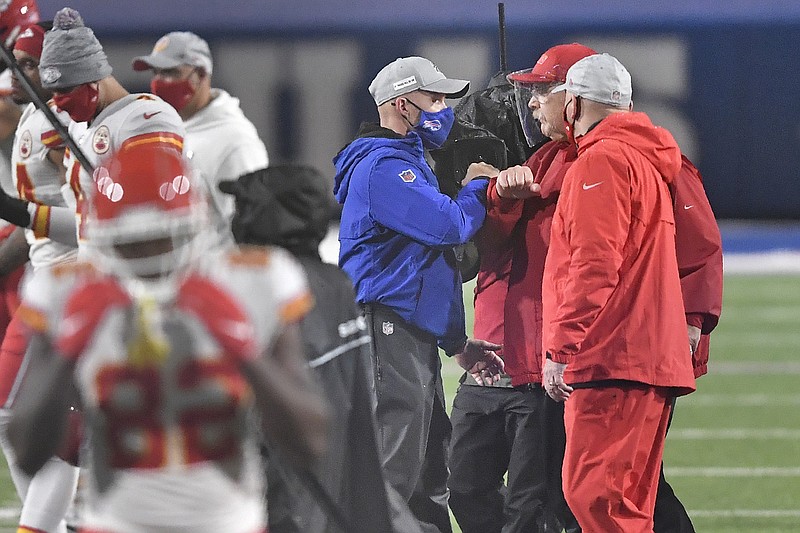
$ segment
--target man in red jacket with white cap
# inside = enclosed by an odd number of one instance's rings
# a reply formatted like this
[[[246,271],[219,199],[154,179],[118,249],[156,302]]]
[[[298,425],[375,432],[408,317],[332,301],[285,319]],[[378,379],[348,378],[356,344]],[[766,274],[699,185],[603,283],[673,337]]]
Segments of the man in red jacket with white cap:
[[[646,114],[630,112],[632,91],[629,72],[609,54],[599,54],[580,60],[568,70],[566,82],[552,91],[566,91],[564,116],[570,141],[577,141],[579,155],[566,174],[553,221],[543,285],[543,346],[546,352],[542,381],[548,394],[557,401],[565,401],[566,448],[563,469],[563,484],[566,500],[584,531],[651,532],[658,478],[672,397],[694,391],[694,374],[689,350],[675,247],[675,225],[668,185],[679,174],[682,162],[680,150],[668,131],[653,126]]]
[[[568,141],[563,118],[564,92],[550,93],[553,88],[566,80],[566,72],[576,61],[596,52],[578,43],[555,45],[543,54],[532,68],[513,73],[508,77],[515,84],[520,118],[524,128],[531,128],[533,117],[540,122],[542,131],[552,139],[537,150],[525,164],[504,170],[490,185],[487,196],[488,215],[482,232],[492,231],[490,251],[481,250],[482,258],[502,257],[503,249],[512,248],[510,263],[483,262],[476,292],[476,331],[480,323],[504,319],[509,326],[499,341],[503,344],[507,370],[519,387],[529,383],[535,388],[541,383],[541,289],[545,255],[549,246],[550,226],[565,173],[577,157],[577,146]],[[672,197],[676,231],[675,242],[688,334],[696,378],[706,374],[709,354],[709,335],[719,321],[722,299],[722,251],[720,234],[699,173],[684,155],[679,175],[669,186]],[[562,518],[568,531],[572,531],[570,513],[560,512],[561,462],[564,445],[563,405],[548,401],[543,404],[550,504]],[[654,532],[659,533],[693,533],[694,529],[688,514],[665,479],[662,468],[656,501]],[[499,281],[506,281],[500,305],[484,295],[498,292]],[[528,105],[532,114],[520,105]],[[512,238],[523,234],[525,239]]]
[[[467,381],[459,387],[453,407],[454,426],[451,459],[451,508],[464,531],[515,531],[529,519],[515,520],[514,509],[526,509],[520,516],[546,520],[543,530],[579,531],[561,495],[561,466],[564,448],[563,404],[544,399],[541,386],[542,342],[542,278],[550,234],[550,227],[564,175],[577,156],[576,144],[568,142],[563,122],[564,92],[549,92],[565,80],[568,69],[577,61],[597,52],[578,43],[555,45],[543,53],[532,67],[507,76],[515,86],[518,114],[527,138],[535,139],[533,119],[539,120],[543,134],[550,139],[523,164],[504,170],[491,182],[487,192],[487,218],[475,241],[480,248],[481,266],[475,291],[475,334],[502,344],[506,368],[515,388],[469,387]],[[715,328],[720,312],[722,287],[721,238],[698,171],[685,157],[679,176],[671,185],[676,223],[676,246],[689,336],[694,347],[702,330],[702,337],[694,354],[696,376],[703,375],[708,357],[708,333]],[[690,533],[694,531],[687,513],[662,475],[659,481],[654,530],[658,533]],[[491,458],[476,464],[468,458],[478,448]],[[507,497],[499,493],[505,468],[509,469]],[[520,489],[527,499],[512,495]],[[497,427],[507,428],[495,436]]]

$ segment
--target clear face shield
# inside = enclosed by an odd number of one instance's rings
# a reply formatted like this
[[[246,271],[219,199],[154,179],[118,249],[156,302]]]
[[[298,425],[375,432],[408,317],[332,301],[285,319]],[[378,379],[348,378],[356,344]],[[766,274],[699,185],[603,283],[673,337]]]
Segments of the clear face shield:
[[[514,72],[507,77],[514,88],[515,103],[518,118],[527,142],[530,147],[534,147],[541,142],[543,138],[539,122],[534,116],[529,104],[533,98],[537,99],[541,105],[543,100],[558,83],[530,83],[515,81],[512,77],[516,75],[530,73],[532,69],[526,69]]]

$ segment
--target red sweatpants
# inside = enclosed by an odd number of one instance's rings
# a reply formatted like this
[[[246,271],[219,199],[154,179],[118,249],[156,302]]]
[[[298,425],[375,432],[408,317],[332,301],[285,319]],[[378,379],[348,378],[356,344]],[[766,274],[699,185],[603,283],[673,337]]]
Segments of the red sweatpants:
[[[669,398],[659,388],[644,386],[576,389],[565,403],[566,450],[562,469],[563,489],[568,504],[578,521],[584,533],[652,533],[656,493],[670,408]]]
[[[2,342],[6,330],[16,310],[20,303],[19,286],[21,279],[25,272],[25,267],[21,266],[11,273],[0,279],[0,342]]]

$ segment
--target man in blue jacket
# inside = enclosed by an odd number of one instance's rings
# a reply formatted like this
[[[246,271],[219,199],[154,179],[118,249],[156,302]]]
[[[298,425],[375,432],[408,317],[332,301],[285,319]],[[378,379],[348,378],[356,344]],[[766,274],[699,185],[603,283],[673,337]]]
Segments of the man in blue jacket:
[[[447,503],[447,451],[451,429],[444,402],[438,346],[481,382],[495,380],[504,366],[494,351],[500,346],[466,337],[460,276],[453,247],[468,241],[484,222],[487,178],[493,168],[480,162],[470,166],[461,191],[454,200],[440,192],[437,179],[425,159],[425,150],[441,147],[455,119],[444,98],[463,97],[470,84],[464,80],[448,79],[432,62],[419,56],[396,59],[379,72],[368,88],[378,107],[380,124],[364,124],[356,138],[336,156],[335,196],[342,205],[339,264],[352,279],[372,337],[374,384],[380,445],[388,481],[406,499],[425,532],[451,532]]]

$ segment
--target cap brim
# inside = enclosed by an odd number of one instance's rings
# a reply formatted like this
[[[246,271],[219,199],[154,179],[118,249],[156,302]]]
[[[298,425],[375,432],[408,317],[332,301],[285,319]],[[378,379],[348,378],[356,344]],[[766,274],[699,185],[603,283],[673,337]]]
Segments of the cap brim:
[[[443,94],[450,98],[459,98],[468,93],[470,82],[466,80],[448,79],[442,79],[423,87],[418,88],[421,90]]]
[[[155,55],[149,55],[147,56],[142,56],[134,58],[132,65],[134,71],[142,71],[156,68],[159,69],[165,69],[176,68],[182,64],[178,61],[169,59],[163,56]]]
[[[527,83],[550,83],[559,81],[538,74],[534,74],[530,72],[515,72],[508,75],[507,78],[510,82]]]
[[[222,192],[228,194],[235,195],[237,188],[238,180],[223,180],[218,183],[218,189]]]
[[[562,92],[568,90],[567,83],[563,83],[551,89],[550,93]]]

